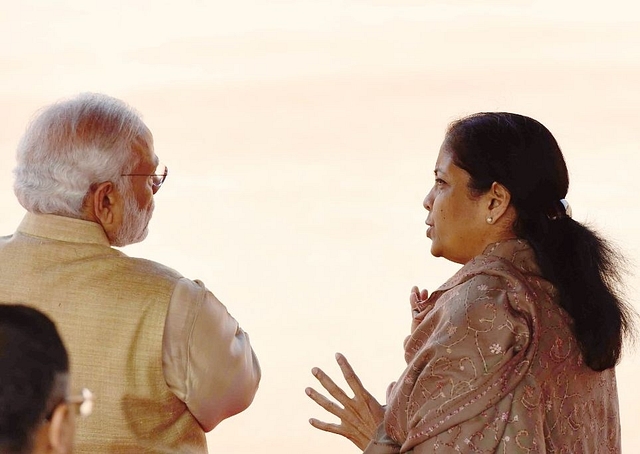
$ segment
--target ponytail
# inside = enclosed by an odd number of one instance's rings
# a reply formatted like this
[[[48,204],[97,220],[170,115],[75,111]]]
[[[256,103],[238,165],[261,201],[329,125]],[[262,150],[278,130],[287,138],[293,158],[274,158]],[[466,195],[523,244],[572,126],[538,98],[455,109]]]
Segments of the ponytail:
[[[624,260],[611,244],[590,228],[566,216],[551,221],[544,215],[540,216],[535,224],[524,215],[516,224],[516,234],[529,241],[535,251],[544,277],[552,282],[559,291],[559,304],[573,319],[573,330],[587,365],[593,370],[601,371],[615,366],[620,359],[624,337],[631,334],[632,320],[632,313],[619,292],[622,282],[621,270],[624,270]]]

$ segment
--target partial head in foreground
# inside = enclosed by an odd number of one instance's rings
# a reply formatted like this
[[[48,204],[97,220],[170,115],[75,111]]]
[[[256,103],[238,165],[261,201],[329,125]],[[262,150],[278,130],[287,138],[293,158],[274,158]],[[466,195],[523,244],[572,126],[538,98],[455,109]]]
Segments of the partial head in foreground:
[[[539,122],[526,116],[504,112],[477,113],[456,121],[449,126],[436,163],[434,186],[425,199],[424,206],[429,212],[427,234],[432,241],[432,254],[463,264],[482,253],[489,244],[511,238],[520,238],[528,241],[533,248],[544,277],[560,290],[562,307],[571,315],[575,323],[574,330],[588,365],[597,371],[612,367],[619,361],[624,335],[631,332],[631,311],[618,294],[622,268],[621,257],[600,235],[572,218],[565,199],[569,185],[568,171],[559,145],[549,130]]]
[[[66,400],[68,396],[69,366],[67,352],[53,322],[38,310],[26,306],[0,304],[0,453],[13,454],[42,453],[67,453],[72,451],[75,422],[74,414]]]
[[[141,241],[146,237],[154,206],[153,196],[166,176],[165,170],[158,170],[158,159],[154,152],[152,135],[137,112],[120,100],[102,94],[86,93],[53,104],[41,110],[27,128],[18,146],[14,191],[20,203],[29,212],[64,216],[93,221],[101,224],[111,244],[121,246]]]

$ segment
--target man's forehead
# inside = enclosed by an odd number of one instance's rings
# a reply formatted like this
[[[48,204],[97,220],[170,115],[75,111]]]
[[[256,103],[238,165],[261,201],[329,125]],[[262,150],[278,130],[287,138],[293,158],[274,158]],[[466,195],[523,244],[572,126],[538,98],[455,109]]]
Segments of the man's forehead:
[[[145,162],[150,163],[156,166],[159,164],[159,159],[154,151],[153,138],[151,133],[148,129],[138,136],[134,143],[133,148],[134,152],[139,156],[140,162]]]
[[[153,149],[154,144],[154,140],[152,132],[149,129],[146,125],[143,125],[143,127],[139,134],[138,139],[138,141],[142,143],[146,146],[151,149]]]
[[[153,135],[147,127],[145,133],[143,134],[144,142],[145,147],[151,156],[151,160],[154,165],[155,166],[159,165],[159,159],[154,150],[154,144]]]

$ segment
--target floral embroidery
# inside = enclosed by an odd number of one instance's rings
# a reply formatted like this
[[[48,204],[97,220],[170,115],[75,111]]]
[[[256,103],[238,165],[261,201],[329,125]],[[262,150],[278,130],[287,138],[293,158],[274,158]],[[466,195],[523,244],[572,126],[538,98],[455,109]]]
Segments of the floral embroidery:
[[[542,452],[592,452],[615,454],[620,453],[620,427],[614,368],[596,373],[586,366],[571,330],[571,319],[558,307],[558,291],[540,276],[534,252],[524,240],[510,240],[489,246],[485,253],[465,265],[429,298],[430,310],[406,343],[405,355],[407,368],[389,398],[385,416],[386,433],[400,446],[410,450],[420,445],[422,452],[446,452],[453,451],[520,454]]]

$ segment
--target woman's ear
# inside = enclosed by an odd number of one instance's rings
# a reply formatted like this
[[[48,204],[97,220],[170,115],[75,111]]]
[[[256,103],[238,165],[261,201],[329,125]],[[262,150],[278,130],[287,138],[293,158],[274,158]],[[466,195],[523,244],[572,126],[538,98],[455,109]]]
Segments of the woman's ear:
[[[75,434],[75,419],[68,404],[62,403],[55,408],[51,418],[49,426],[48,441],[52,452],[62,454],[67,454],[72,452],[73,443]]]
[[[491,187],[488,192],[489,200],[488,208],[489,212],[488,216],[492,218],[494,223],[507,212],[507,210],[510,206],[510,202],[511,196],[509,190],[503,185],[497,182],[493,182]]]

